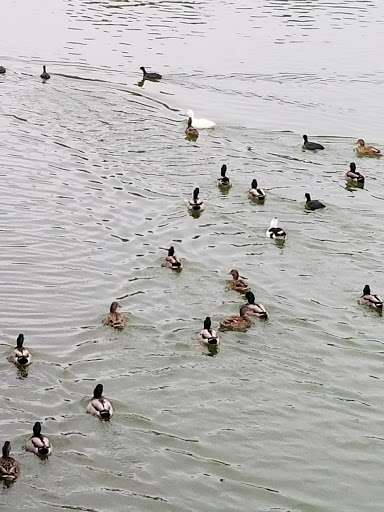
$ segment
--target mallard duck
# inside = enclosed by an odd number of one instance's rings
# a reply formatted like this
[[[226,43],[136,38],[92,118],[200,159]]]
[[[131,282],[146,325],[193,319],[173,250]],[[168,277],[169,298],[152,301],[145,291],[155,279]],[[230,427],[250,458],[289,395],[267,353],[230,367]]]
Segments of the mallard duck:
[[[188,119],[188,125],[185,131],[186,136],[189,138],[197,139],[199,135],[199,133],[197,129],[196,128],[192,126],[192,119],[190,116]]]
[[[303,135],[304,142],[302,147],[305,149],[314,151],[315,150],[324,150],[324,147],[320,144],[313,142],[308,141],[308,139],[307,135]]]
[[[259,188],[258,187],[257,180],[253,178],[251,185],[251,187],[248,192],[250,197],[253,199],[258,199],[256,200],[262,201],[265,199],[266,195],[265,191],[263,189]]]
[[[6,441],[3,446],[2,451],[2,456],[0,459],[0,480],[6,480],[11,481],[15,480],[19,476],[20,470],[19,464],[15,459],[10,456],[11,445],[9,441]]]
[[[249,302],[245,305],[246,307],[245,312],[246,310],[247,315],[251,315],[256,316],[259,318],[268,318],[268,314],[265,308],[262,304],[256,303],[255,302],[255,298],[254,294],[250,291],[246,292],[245,297],[248,301]]]
[[[9,357],[9,361],[15,364],[22,366],[26,366],[30,364],[32,359],[29,349],[23,346],[24,340],[24,335],[19,333],[17,340],[17,345]]]
[[[383,306],[383,302],[380,296],[376,294],[372,294],[369,285],[365,285],[364,289],[363,290],[363,294],[360,299],[360,304],[368,306],[375,309],[382,310]]]
[[[50,79],[50,75],[49,74],[46,70],[46,66],[44,65],[43,65],[43,71],[41,75],[40,76],[43,80],[47,80]]]
[[[272,239],[283,240],[285,240],[287,235],[286,234],[286,233],[282,228],[278,227],[278,220],[275,216],[271,221],[270,223],[270,227],[268,228],[266,232],[266,236]]]
[[[156,72],[147,72],[145,68],[143,66],[139,68],[143,73],[143,80],[160,80],[162,77],[162,75]]]
[[[210,317],[206,317],[204,321],[204,328],[200,331],[199,336],[200,342],[201,344],[206,346],[211,345],[215,345],[216,346],[220,344],[220,341],[215,330],[211,328],[211,321]]]
[[[220,322],[221,328],[227,330],[245,330],[251,326],[251,320],[247,314],[246,309],[248,305],[244,305],[240,307],[240,315],[229,316]]]
[[[221,176],[222,177],[218,178],[217,183],[218,186],[224,188],[229,188],[232,186],[231,182],[227,176],[226,175],[227,168],[226,164],[223,164],[221,168]]]
[[[365,146],[365,143],[363,139],[358,139],[356,143],[357,144],[356,151],[358,154],[362,155],[381,156],[381,151],[378,149],[372,146]]]
[[[319,209],[327,207],[326,206],[318,200],[312,200],[309,193],[305,193],[306,201],[306,205],[305,205],[307,209],[314,210]]]
[[[112,301],[110,308],[110,312],[107,316],[104,322],[105,324],[115,328],[116,329],[120,329],[124,327],[126,322],[122,314],[116,311],[118,307],[121,307],[119,303],[115,301],[113,303]]]
[[[239,277],[239,273],[237,269],[232,269],[229,273],[230,276],[231,274],[233,278],[229,283],[231,289],[240,293],[245,293],[250,290],[250,288],[247,282]]]
[[[183,267],[180,258],[175,255],[175,251],[173,246],[171,246],[168,251],[168,255],[165,259],[165,266],[174,270],[181,270]]]
[[[6,68],[2,66],[0,66],[0,74],[5,74],[6,72]]]
[[[107,399],[102,395],[103,391],[103,384],[98,384],[94,390],[94,395],[87,407],[87,412],[98,418],[102,420],[108,420],[112,417],[113,413],[113,408],[111,404],[108,399]]]
[[[353,161],[350,164],[350,170],[346,173],[345,178],[347,181],[351,181],[355,183],[362,184],[364,184],[365,178],[359,171],[356,171],[356,165]]]
[[[188,204],[188,208],[189,210],[198,211],[202,211],[204,208],[204,202],[198,197],[199,195],[199,188],[195,188],[193,194],[193,199],[190,200]]]
[[[201,118],[198,119],[194,117],[194,113],[191,109],[187,110],[187,116],[192,119],[192,124],[195,128],[200,129],[207,129],[212,128],[217,125],[216,124],[216,123],[207,119]]]
[[[48,456],[52,451],[52,445],[48,438],[41,434],[41,422],[35,422],[33,429],[33,435],[29,439],[26,444],[26,450],[34,453],[41,456]]]

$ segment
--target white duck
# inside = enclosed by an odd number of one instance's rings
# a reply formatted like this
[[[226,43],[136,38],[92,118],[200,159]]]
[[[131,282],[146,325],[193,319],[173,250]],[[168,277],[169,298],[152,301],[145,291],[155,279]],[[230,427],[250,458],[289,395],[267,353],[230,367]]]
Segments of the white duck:
[[[285,240],[287,235],[286,236],[286,232],[283,229],[278,226],[278,221],[277,217],[275,217],[270,221],[270,226],[266,232],[266,236],[272,239],[274,239]]]
[[[188,118],[191,118],[191,124],[194,128],[199,129],[207,129],[212,128],[216,126],[216,123],[207,119],[201,118],[198,119],[194,117],[194,113],[191,109],[187,110],[187,114]]]

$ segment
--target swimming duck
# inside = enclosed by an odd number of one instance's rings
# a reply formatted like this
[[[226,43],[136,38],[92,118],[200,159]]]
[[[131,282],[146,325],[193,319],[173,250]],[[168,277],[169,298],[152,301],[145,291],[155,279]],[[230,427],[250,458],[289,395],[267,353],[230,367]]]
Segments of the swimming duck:
[[[246,292],[245,297],[248,301],[249,302],[245,305],[246,307],[245,311],[247,315],[251,315],[256,316],[259,318],[268,318],[268,314],[265,308],[262,304],[256,303],[255,302],[255,298],[254,294],[250,291]]]
[[[305,193],[306,201],[306,208],[311,209],[309,210],[314,210],[319,209],[327,207],[326,206],[318,200],[311,200],[310,194],[309,193]]]
[[[0,66],[0,74],[5,74],[6,72],[6,68],[2,66]]]
[[[251,187],[248,192],[250,197],[253,199],[258,199],[256,200],[262,201],[265,199],[266,195],[265,191],[257,186],[257,180],[253,178],[251,185]]]
[[[180,258],[175,255],[175,251],[173,246],[171,246],[168,251],[168,255],[165,259],[165,266],[174,270],[181,270],[183,267]]]
[[[26,450],[34,453],[41,456],[48,456],[52,451],[52,445],[48,438],[41,434],[41,422],[35,422],[33,429],[33,435],[29,439],[26,444]]]
[[[320,144],[313,142],[308,141],[308,139],[307,135],[303,135],[304,142],[302,147],[304,148],[302,149],[306,149],[314,151],[315,150],[324,150],[324,147]]]
[[[198,197],[199,195],[199,188],[195,188],[193,194],[193,199],[190,200],[188,204],[188,208],[189,210],[198,211],[202,211],[204,208],[204,202]]]
[[[43,65],[43,71],[41,75],[40,76],[43,80],[47,80],[51,78],[50,77],[49,73],[46,72],[46,67],[47,66]]]
[[[0,459],[0,480],[4,480],[13,481],[18,477],[20,472],[20,468],[18,463],[15,459],[10,456],[10,452],[11,446],[9,441],[6,441],[3,446],[2,451],[2,456]]]
[[[358,139],[356,143],[357,144],[356,151],[358,154],[362,155],[381,156],[381,151],[378,149],[372,146],[365,146],[365,143],[363,139]]]
[[[212,128],[217,125],[216,124],[215,122],[202,118],[198,119],[194,117],[194,113],[191,109],[187,110],[187,116],[192,119],[192,124],[195,128],[200,129],[207,129]]]
[[[251,320],[247,314],[246,309],[248,305],[244,305],[240,307],[240,315],[229,316],[220,322],[221,329],[229,330],[245,330],[251,326]]]
[[[233,279],[229,282],[231,289],[240,293],[245,293],[250,290],[250,288],[247,282],[239,277],[239,273],[237,269],[232,269],[229,273],[229,275],[232,275]]]
[[[286,234],[286,233],[282,228],[278,227],[278,221],[277,217],[275,217],[271,220],[270,225],[270,227],[268,228],[266,232],[266,236],[272,239],[283,240],[285,240],[287,235]]]
[[[154,72],[147,72],[145,68],[143,66],[139,68],[143,73],[143,79],[152,80],[160,80],[162,77],[162,75],[158,73]]]
[[[346,173],[345,177],[347,181],[352,181],[359,184],[364,184],[365,178],[359,171],[356,171],[356,164],[352,161],[350,164],[350,170]]]
[[[200,343],[207,346],[210,345],[214,345],[216,346],[220,344],[220,341],[215,330],[211,328],[211,321],[210,317],[206,317],[204,321],[204,328],[200,331],[199,335]]]
[[[368,306],[377,309],[382,310],[383,306],[383,302],[380,296],[376,294],[372,294],[369,285],[365,285],[364,289],[363,290],[363,294],[360,299],[360,304]]]
[[[24,335],[19,333],[17,340],[17,345],[9,357],[9,361],[15,364],[22,366],[26,366],[30,364],[32,357],[29,351],[29,349],[23,346],[24,340]]]
[[[94,395],[87,407],[87,412],[98,418],[102,420],[108,420],[112,417],[113,413],[113,408],[111,404],[108,399],[107,399],[102,395],[103,391],[103,384],[98,384],[94,390]]]
[[[217,183],[218,186],[224,188],[229,188],[232,186],[231,182],[227,176],[226,175],[227,168],[226,164],[223,164],[221,168],[221,176],[222,177],[218,178]]]
[[[185,131],[186,136],[192,139],[197,139],[199,135],[199,134],[198,130],[194,127],[192,125],[192,119],[190,116],[188,119],[188,125]]]
[[[116,329],[120,329],[124,327],[126,322],[122,314],[116,311],[118,307],[121,307],[119,303],[115,301],[113,303],[112,301],[110,308],[110,312],[107,316],[104,322],[105,324],[115,328]]]

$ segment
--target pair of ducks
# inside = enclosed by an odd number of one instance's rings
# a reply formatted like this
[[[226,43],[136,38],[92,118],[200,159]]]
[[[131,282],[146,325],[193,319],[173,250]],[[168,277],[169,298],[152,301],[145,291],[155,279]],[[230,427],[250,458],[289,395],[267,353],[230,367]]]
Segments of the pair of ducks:
[[[199,137],[199,129],[210,129],[215,127],[216,123],[207,119],[201,118],[195,118],[194,113],[190,108],[187,112],[187,127],[185,131],[186,137],[195,140]]]
[[[364,139],[358,139],[356,143],[357,145],[356,150],[357,154],[361,155],[376,156],[381,156],[381,151],[373,146],[366,146]],[[302,148],[308,150],[315,151],[320,150],[324,150],[324,146],[315,142],[308,141],[307,135],[303,135],[304,142]]]
[[[263,306],[255,303],[255,299],[254,295],[251,291],[247,291],[244,296],[248,302],[240,307],[239,315],[234,315],[224,318],[220,323],[220,328],[223,330],[242,331],[250,327],[252,322],[250,316],[256,316],[260,318],[267,318],[268,314]],[[203,328],[198,335],[201,346],[217,347],[220,343],[220,339],[216,331],[211,326],[211,317],[205,317]]]
[[[196,187],[193,192],[192,199],[188,201],[188,209],[191,211],[199,212],[203,211],[205,207],[204,202],[199,196],[200,191],[198,187]],[[258,187],[257,180],[253,178],[251,185],[251,187],[248,192],[250,198],[257,200],[261,202],[265,200],[266,194],[264,190]],[[229,179],[226,175],[226,165],[223,165],[221,171],[221,176],[217,180],[217,184],[219,188],[230,188],[232,185]]]
[[[240,307],[239,315],[236,315],[225,318],[220,324],[223,329],[230,330],[241,330],[247,328],[251,325],[251,321],[249,315],[264,319],[268,318],[268,314],[264,306],[259,303],[255,303],[255,296],[250,290],[249,284],[242,278],[241,278],[237,269],[232,269],[228,275],[232,275],[232,279],[229,283],[230,288],[235,291],[244,295],[248,302],[244,305]]]
[[[49,73],[47,73],[45,64],[44,66],[43,64],[43,71],[41,75],[39,76],[44,80],[48,80],[50,77]],[[6,73],[6,69],[2,66],[0,66],[0,74],[4,74]]]
[[[18,462],[14,458],[10,456],[11,445],[9,441],[6,441],[3,446],[2,451],[2,456],[0,459],[0,480],[11,482],[17,479],[20,473],[20,467]],[[35,422],[33,429],[33,433],[26,443],[25,447],[27,451],[31,452],[43,457],[47,457],[52,451],[52,445],[49,439],[41,433],[41,422]]]

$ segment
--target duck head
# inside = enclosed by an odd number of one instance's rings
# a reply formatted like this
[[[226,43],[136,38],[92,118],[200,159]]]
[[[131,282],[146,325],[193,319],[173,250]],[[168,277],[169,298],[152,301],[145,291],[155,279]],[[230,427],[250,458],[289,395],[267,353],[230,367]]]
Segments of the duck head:
[[[357,171],[356,170],[356,164],[353,162],[351,162],[350,165],[350,170],[353,172]]]
[[[251,184],[251,188],[254,189],[258,188],[257,187],[257,180],[255,179],[253,179]]]
[[[199,188],[195,188],[193,192],[193,199],[194,201],[198,200],[199,192]]]
[[[41,435],[41,424],[40,422],[36,422],[34,425],[33,429],[33,433],[35,437],[40,437]]]
[[[278,226],[278,221],[277,217],[275,217],[271,220],[270,224],[270,228],[274,228],[273,227],[277,228]]]
[[[223,164],[221,168],[221,177],[225,178],[226,176],[225,177],[227,169],[227,168],[226,164]]]
[[[174,248],[172,245],[168,250],[168,256],[173,257],[175,252]]]
[[[239,274],[238,270],[234,269],[232,269],[229,273],[229,275],[232,275],[235,280],[239,279]]]
[[[3,458],[8,458],[10,453],[11,446],[9,441],[6,441],[3,446],[2,450],[2,454]]]
[[[102,396],[103,390],[103,385],[101,384],[99,384],[95,387],[94,392],[94,398],[98,399],[99,398]]]
[[[192,119],[190,116],[188,119],[188,128],[192,127]]]
[[[210,317],[206,317],[206,319],[204,321],[204,329],[208,330],[208,332],[211,328],[211,321]]]
[[[309,193],[305,193],[305,196],[308,203],[311,199],[311,198]]]
[[[307,134],[306,136],[304,133],[303,138],[305,144],[308,140]]]
[[[110,309],[110,313],[116,313],[118,307],[121,307],[119,303],[115,301],[111,303]]]
[[[365,285],[364,289],[363,290],[363,295],[370,295],[371,293],[370,287],[369,285]]]
[[[245,297],[247,300],[249,304],[254,304],[255,300],[255,298],[254,294],[250,291],[248,291],[245,295]]]
[[[17,340],[17,348],[19,349],[23,348],[24,339],[24,335],[23,334],[19,334]]]
[[[356,143],[358,145],[362,147],[366,146],[365,145],[365,143],[363,139],[358,139]]]
[[[146,73],[146,71],[144,67],[142,66],[141,65],[140,69],[145,75]]]

